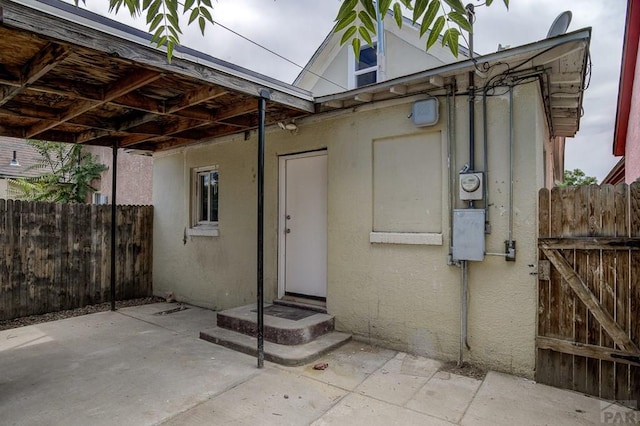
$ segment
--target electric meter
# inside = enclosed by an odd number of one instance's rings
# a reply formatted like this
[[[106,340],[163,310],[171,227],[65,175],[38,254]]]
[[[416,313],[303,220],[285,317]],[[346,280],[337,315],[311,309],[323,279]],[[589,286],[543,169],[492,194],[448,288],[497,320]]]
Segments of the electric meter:
[[[459,178],[460,192],[460,200],[481,200],[483,197],[483,174],[479,172],[475,172],[471,173],[461,173]]]

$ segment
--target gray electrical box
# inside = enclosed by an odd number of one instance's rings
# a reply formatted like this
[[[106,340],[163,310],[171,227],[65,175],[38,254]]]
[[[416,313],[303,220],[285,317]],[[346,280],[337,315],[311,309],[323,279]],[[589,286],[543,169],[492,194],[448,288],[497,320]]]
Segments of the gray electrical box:
[[[412,120],[414,125],[419,127],[426,126],[432,126],[438,123],[439,115],[439,104],[437,98],[430,98],[425,100],[417,101],[412,105]]]
[[[482,209],[455,209],[453,217],[453,260],[459,260],[480,261],[484,260],[485,246],[485,211]]]

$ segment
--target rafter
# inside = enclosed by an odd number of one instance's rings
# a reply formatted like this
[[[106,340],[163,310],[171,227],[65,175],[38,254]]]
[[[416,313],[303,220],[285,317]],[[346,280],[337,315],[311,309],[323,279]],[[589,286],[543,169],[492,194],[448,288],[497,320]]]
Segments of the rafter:
[[[26,137],[31,138],[62,123],[66,122],[88,111],[115,99],[152,82],[160,78],[163,74],[154,71],[146,70],[140,70],[129,74],[120,80],[109,85],[105,88],[103,100],[99,102],[86,100],[80,101],[59,116],[57,123],[49,123],[45,122],[36,124],[26,131]]]
[[[60,45],[53,43],[49,43],[28,61],[22,69],[20,73],[20,85],[8,87],[0,90],[0,106],[5,104],[27,87],[32,84],[45,74],[67,58],[71,51]]]
[[[224,95],[228,93],[227,91],[217,87],[202,87],[193,90],[166,102],[166,113],[170,114],[216,98]]]

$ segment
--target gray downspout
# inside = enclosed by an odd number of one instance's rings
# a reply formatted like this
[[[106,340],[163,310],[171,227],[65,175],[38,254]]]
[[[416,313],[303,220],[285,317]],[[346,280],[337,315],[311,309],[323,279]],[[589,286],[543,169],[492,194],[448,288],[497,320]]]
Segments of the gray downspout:
[[[485,234],[491,234],[490,215],[489,175],[488,152],[488,147],[487,102],[487,91],[485,87],[483,91],[483,133],[484,179],[484,189],[485,211]]]

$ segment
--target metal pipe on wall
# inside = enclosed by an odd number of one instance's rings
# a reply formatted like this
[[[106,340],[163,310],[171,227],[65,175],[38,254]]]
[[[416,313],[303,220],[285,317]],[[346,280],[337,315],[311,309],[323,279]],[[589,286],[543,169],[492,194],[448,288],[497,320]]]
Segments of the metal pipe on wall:
[[[117,215],[116,195],[117,193],[117,160],[118,146],[117,141],[114,141],[112,147],[112,180],[111,203],[111,248],[110,271],[111,275],[110,280],[110,289],[111,311],[116,311],[116,239]]]
[[[257,368],[263,368],[264,364],[264,278],[263,274],[264,252],[264,163],[265,141],[266,102],[270,97],[270,93],[267,89],[262,89],[258,101],[258,116],[259,120],[258,127],[257,195],[257,330]]]
[[[487,108],[487,91],[485,87],[483,91],[482,107],[483,111],[483,135],[484,179],[484,189],[485,211],[485,233],[491,233],[490,218],[490,205],[489,198],[490,200],[489,187],[489,175],[488,152],[488,141]]]
[[[513,237],[513,210],[514,164],[514,109],[513,86],[509,86],[509,122],[510,130],[509,153],[509,230],[508,239],[509,247],[512,247]]]

